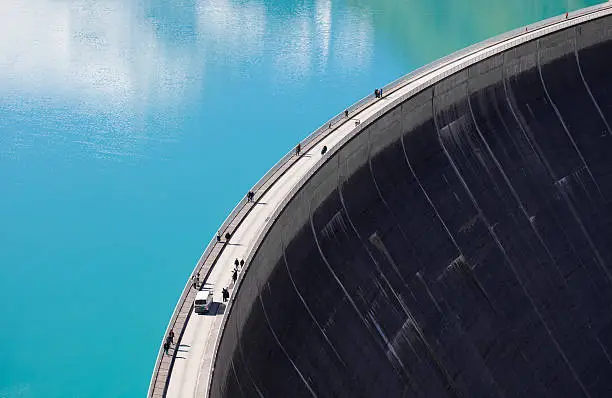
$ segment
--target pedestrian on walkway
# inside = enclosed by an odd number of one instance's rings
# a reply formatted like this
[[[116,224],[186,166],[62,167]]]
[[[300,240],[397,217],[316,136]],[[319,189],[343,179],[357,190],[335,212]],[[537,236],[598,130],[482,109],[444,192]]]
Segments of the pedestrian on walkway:
[[[235,269],[237,269],[240,263],[239,262],[238,258],[236,258],[234,263],[235,267]]]
[[[166,341],[163,346],[164,350],[164,352],[166,355],[170,355],[169,354],[168,350],[169,352],[170,345],[169,341]]]
[[[323,146],[322,150],[321,151],[321,155],[324,155],[327,151],[327,146]]]
[[[174,340],[174,333],[172,328],[168,335],[168,341],[172,344],[174,343],[173,338]]]
[[[222,291],[222,296],[223,302],[227,302],[227,300],[229,297],[229,293],[227,289],[225,288],[223,288]]]
[[[375,94],[375,98],[379,98],[379,90],[377,89],[375,89],[374,94]]]
[[[379,90],[379,98],[382,98],[383,96],[383,90],[381,87]]]
[[[234,283],[236,282],[237,278],[238,271],[235,269],[232,274],[232,279]]]
[[[229,243],[230,237],[231,239],[231,235],[228,231],[225,235],[225,238],[228,243]]]
[[[300,156],[301,148],[301,144],[299,143],[296,148],[295,150],[296,156]]]
[[[221,242],[221,235],[220,231],[218,231],[216,236],[217,242]]]
[[[347,117],[348,117],[349,113],[349,111],[347,110],[344,111],[344,116]]]
[[[244,263],[244,259],[241,259],[240,264],[240,268],[242,269],[244,265],[245,261]]]

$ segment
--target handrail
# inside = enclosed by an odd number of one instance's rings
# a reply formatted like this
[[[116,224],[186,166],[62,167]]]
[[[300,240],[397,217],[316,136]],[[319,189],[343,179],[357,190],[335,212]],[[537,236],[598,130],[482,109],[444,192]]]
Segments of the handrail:
[[[401,89],[415,80],[440,69],[451,61],[455,62],[493,46],[518,37],[528,32],[541,29],[574,19],[587,16],[608,9],[612,9],[612,5],[608,2],[586,8],[561,16],[554,17],[520,28],[516,29],[465,48],[431,63],[395,80],[383,87],[384,96]],[[374,95],[370,94],[349,107],[345,111],[335,116],[300,142],[303,151],[307,151],[308,147],[324,138],[330,133],[377,100]],[[251,190],[256,193],[256,198],[262,196],[264,192],[259,192],[270,180],[275,181],[285,173],[281,170],[294,158],[293,148],[275,164],[255,185]],[[184,306],[186,297],[191,289],[191,283],[188,281],[179,299],[165,333],[164,338],[174,326]],[[213,238],[200,258],[191,276],[203,270],[203,266],[216,245],[222,245],[218,257],[227,243],[219,243]],[[224,234],[247,204],[247,199],[243,198],[228,216],[220,228],[220,234]],[[163,347],[160,347],[148,392],[148,398],[158,393],[155,389],[163,356]],[[225,326],[234,296],[239,289],[235,289],[230,300],[221,327],[222,331]],[[275,212],[274,217],[270,217],[269,226],[274,221],[284,206],[279,206]],[[300,186],[313,175],[309,171],[296,187]],[[250,258],[256,251],[258,245],[254,245],[255,250],[248,256],[247,267],[251,263]],[[220,340],[220,336],[216,342],[213,357],[214,361]],[[284,205],[296,191],[293,189],[283,202]],[[169,379],[168,373],[162,394],[164,397]],[[238,222],[238,226],[250,211],[250,207]],[[211,269],[207,269],[202,283],[206,280]],[[236,285],[239,285],[245,272],[242,272]],[[184,331],[179,330],[177,344]],[[358,126],[359,131],[366,126]],[[348,119],[344,114],[348,110]],[[210,267],[216,262],[216,257]],[[191,311],[191,304],[189,310],[188,316]],[[211,376],[208,384],[212,382]],[[261,238],[266,234],[262,233]]]

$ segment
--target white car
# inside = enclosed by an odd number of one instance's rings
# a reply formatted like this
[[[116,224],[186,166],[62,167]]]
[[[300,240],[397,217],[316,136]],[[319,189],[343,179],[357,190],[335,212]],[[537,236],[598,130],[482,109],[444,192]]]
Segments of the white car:
[[[210,307],[213,302],[213,294],[212,290],[203,290],[197,292],[194,302],[194,311],[199,314],[208,313],[210,309]]]

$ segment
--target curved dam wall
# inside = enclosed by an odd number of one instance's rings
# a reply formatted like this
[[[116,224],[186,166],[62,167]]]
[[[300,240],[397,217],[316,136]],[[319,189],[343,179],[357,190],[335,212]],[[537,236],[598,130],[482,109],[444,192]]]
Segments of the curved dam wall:
[[[333,152],[284,207],[249,263],[231,307],[218,348],[209,396],[213,397],[612,397],[612,91],[612,17],[605,17],[544,36],[484,59],[427,88],[389,110]]]

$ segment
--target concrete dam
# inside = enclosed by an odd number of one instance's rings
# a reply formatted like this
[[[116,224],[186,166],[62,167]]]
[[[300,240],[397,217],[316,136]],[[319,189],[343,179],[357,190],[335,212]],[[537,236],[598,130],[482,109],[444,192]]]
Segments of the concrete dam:
[[[425,68],[414,76],[427,78],[400,96],[375,100],[381,108],[374,116],[354,121],[354,130],[319,160],[282,203],[254,247],[225,313],[215,350],[207,386],[207,397],[608,397],[612,395],[612,15],[609,4],[586,9],[517,34],[499,38]],[[443,74],[438,71],[452,62],[454,66]]]

